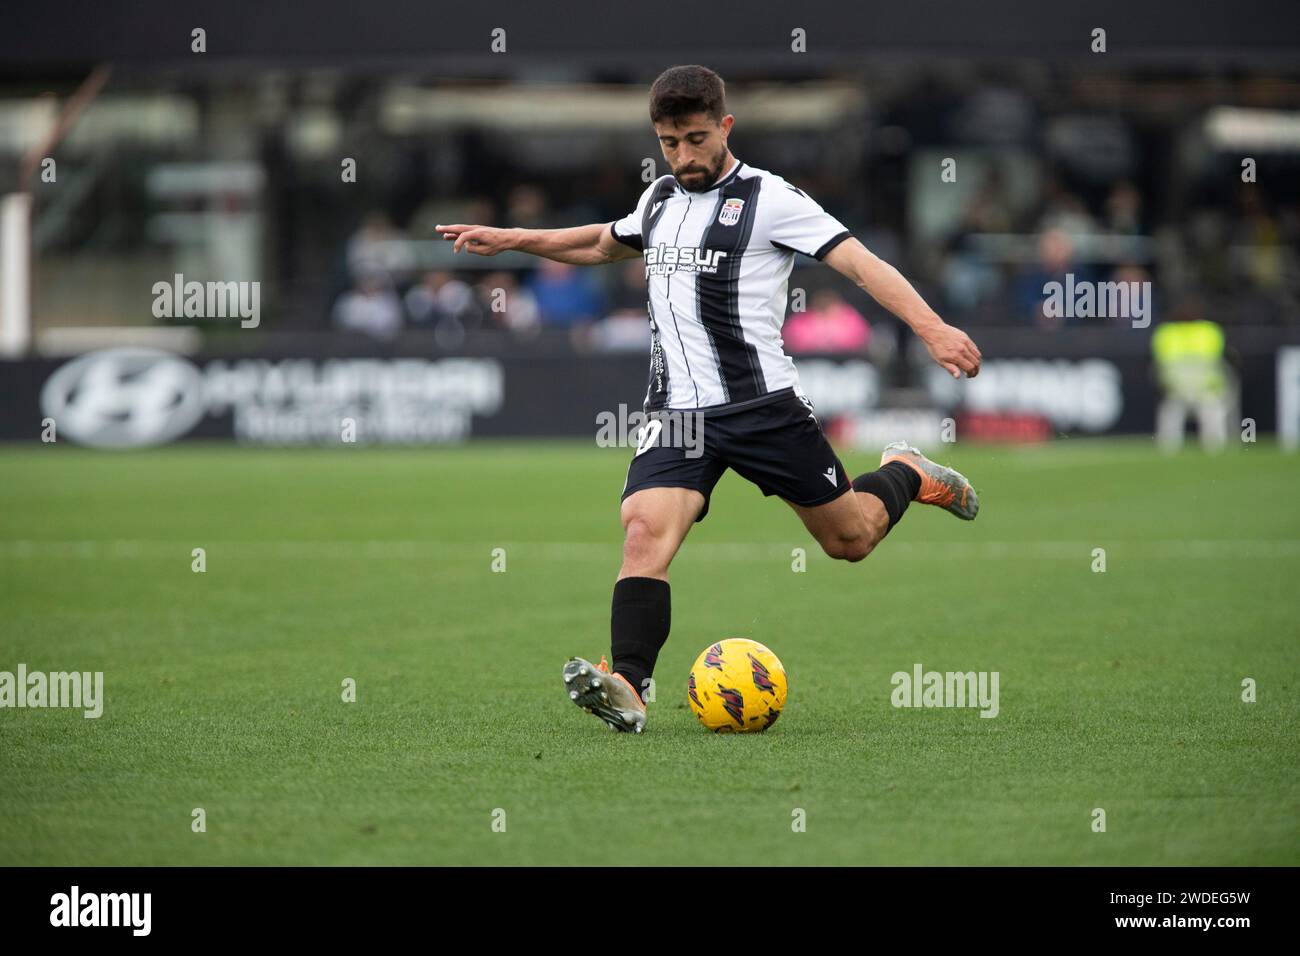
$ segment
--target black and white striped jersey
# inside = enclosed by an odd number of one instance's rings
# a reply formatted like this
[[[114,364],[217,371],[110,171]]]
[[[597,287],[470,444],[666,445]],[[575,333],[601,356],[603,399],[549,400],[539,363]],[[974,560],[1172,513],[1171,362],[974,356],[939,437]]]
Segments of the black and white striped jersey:
[[[646,410],[704,408],[758,403],[766,396],[792,388],[802,396],[794,363],[784,352],[781,334],[787,303],[787,285],[796,252],[820,259],[851,233],[804,192],[773,173],[738,162],[707,191],[693,192],[682,189],[671,174],[658,179],[643,192],[635,211],[610,225],[614,238],[642,252],[645,264],[652,343]]]

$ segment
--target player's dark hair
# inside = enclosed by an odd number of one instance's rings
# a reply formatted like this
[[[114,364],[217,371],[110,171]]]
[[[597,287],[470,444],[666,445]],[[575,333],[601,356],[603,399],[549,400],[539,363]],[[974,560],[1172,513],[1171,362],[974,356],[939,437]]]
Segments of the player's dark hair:
[[[650,93],[650,117],[653,124],[662,120],[675,120],[698,113],[706,113],[716,122],[720,122],[725,113],[725,84],[720,76],[706,67],[698,65],[673,66],[662,73],[653,83]]]

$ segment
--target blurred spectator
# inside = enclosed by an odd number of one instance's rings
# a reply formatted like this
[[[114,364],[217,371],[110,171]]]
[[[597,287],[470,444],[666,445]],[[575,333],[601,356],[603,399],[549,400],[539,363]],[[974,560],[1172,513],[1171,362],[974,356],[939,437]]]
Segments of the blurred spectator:
[[[1115,283],[1127,283],[1130,290],[1130,307],[1128,315],[1111,315],[1101,321],[1114,326],[1132,327],[1133,320],[1137,318],[1137,301],[1132,297],[1139,294],[1146,318],[1152,325],[1162,320],[1155,298],[1155,284],[1149,271],[1140,265],[1132,263],[1125,263],[1115,268],[1105,281]]]
[[[1046,308],[1049,298],[1044,289],[1050,283],[1060,283],[1063,288],[1092,279],[1091,271],[1077,262],[1073,239],[1062,229],[1050,229],[1038,236],[1038,263],[1023,274],[1018,284],[1017,302],[1018,312],[1024,319],[1042,328],[1055,328],[1080,321],[1067,317],[1070,310],[1067,303],[1066,315],[1054,316],[1049,314]]]
[[[364,276],[370,279],[382,277],[394,285],[404,281],[414,270],[415,264],[414,257],[405,236],[394,228],[387,216],[381,212],[373,211],[367,215],[361,226],[348,241],[346,255],[349,276],[354,283]]]
[[[786,348],[793,353],[816,352],[860,352],[867,348],[871,339],[871,328],[867,320],[834,289],[822,289],[813,294],[810,307],[806,312],[793,314],[784,323],[782,335]]]
[[[1126,235],[1136,235],[1142,233],[1142,201],[1141,196],[1134,184],[1127,180],[1122,180],[1114,184],[1105,202],[1105,228],[1110,233]]]
[[[1228,259],[1228,225],[1222,210],[1201,207],[1189,216],[1184,231],[1187,254],[1190,258],[1189,265],[1190,276],[1206,291],[1227,291],[1231,284],[1230,269]]]
[[[591,348],[612,351],[643,351],[650,347],[650,335],[645,268],[642,260],[638,258],[625,261],[617,270],[617,280],[609,296],[610,313],[592,329],[592,334],[586,344]]]
[[[1007,190],[1000,166],[992,165],[988,169],[979,186],[967,203],[960,228],[962,234],[973,233],[1008,233],[1013,229],[1012,215],[1013,203]]]
[[[1278,223],[1264,203],[1259,187],[1254,184],[1241,184],[1238,193],[1238,220],[1233,230],[1232,243],[1237,275],[1248,284],[1265,291],[1278,288],[1282,282],[1283,249],[1281,243],[1281,230]]]
[[[516,274],[506,271],[488,273],[478,284],[475,290],[489,326],[519,335],[529,335],[538,328],[540,319],[537,300],[530,290],[520,287]]]
[[[536,299],[542,322],[546,325],[568,327],[593,322],[603,314],[603,303],[589,270],[584,270],[570,264],[543,259],[528,286]]]
[[[947,240],[947,254],[941,266],[941,280],[946,301],[960,310],[970,310],[997,295],[1004,282],[1002,273],[998,266],[973,246],[972,238],[981,235],[1009,233],[1013,228],[1010,200],[1006,193],[1000,169],[992,166],[978,189],[968,202],[956,229]]]
[[[625,261],[614,269],[616,279],[609,293],[609,307],[611,314],[631,313],[640,317],[642,321],[647,321],[647,287],[644,262],[640,257]]]
[[[514,186],[508,193],[504,218],[504,223],[510,227],[529,228],[550,228],[553,224],[548,221],[547,199],[545,191],[535,185],[526,183]]]
[[[345,293],[336,302],[333,309],[333,322],[341,329],[360,332],[378,339],[386,340],[395,337],[402,327],[402,309],[400,300],[382,274],[371,273],[362,277],[355,288]]]
[[[1097,231],[1096,221],[1090,213],[1081,198],[1067,190],[1059,178],[1054,176],[1048,180],[1037,228],[1040,233],[1057,231],[1070,235],[1086,235]]]
[[[492,226],[497,225],[494,203],[485,197],[458,198],[430,201],[423,204],[415,214],[410,225],[411,235],[420,239],[433,239],[438,236],[434,228],[435,224],[468,223]]]
[[[427,272],[421,282],[411,287],[405,295],[406,312],[415,326],[434,327],[447,320],[453,321],[464,327],[473,327],[481,324],[482,310],[471,286],[444,269]]]
[[[583,337],[580,344],[586,348],[605,351],[619,351],[644,352],[651,347],[651,334],[648,316],[644,314],[638,317],[625,313],[612,315],[590,327],[589,334]]]

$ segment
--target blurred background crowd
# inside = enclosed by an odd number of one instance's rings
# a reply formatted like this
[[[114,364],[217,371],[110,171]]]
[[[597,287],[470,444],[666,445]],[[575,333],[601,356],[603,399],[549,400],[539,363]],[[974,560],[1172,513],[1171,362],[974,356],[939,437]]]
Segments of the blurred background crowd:
[[[436,222],[556,228],[619,218],[631,210],[647,181],[666,171],[646,113],[649,75],[583,72],[475,80],[357,69],[179,73],[158,70],[115,77],[59,148],[58,187],[35,185],[33,313],[36,327],[154,324],[149,289],[161,278],[260,280],[265,331],[343,331],[386,342],[413,331],[430,333],[437,349],[456,350],[469,341],[563,335],[581,349],[644,349],[648,341],[643,270],[637,260],[595,270],[517,256],[455,256],[432,232]],[[735,155],[803,187],[876,253],[899,267],[946,318],[961,325],[1047,331],[1069,324],[1107,325],[1106,319],[1052,317],[1044,308],[1043,285],[1063,278],[1152,282],[1154,318],[1206,318],[1222,325],[1295,325],[1300,314],[1300,71],[1054,68],[1037,62],[1002,65],[949,64],[827,73],[780,81],[726,70]],[[803,290],[802,308],[784,328],[790,351],[850,352],[893,347],[897,328],[867,296],[828,269],[800,256],[790,287]],[[53,109],[18,77],[0,83],[0,149],[12,163],[38,138]]]

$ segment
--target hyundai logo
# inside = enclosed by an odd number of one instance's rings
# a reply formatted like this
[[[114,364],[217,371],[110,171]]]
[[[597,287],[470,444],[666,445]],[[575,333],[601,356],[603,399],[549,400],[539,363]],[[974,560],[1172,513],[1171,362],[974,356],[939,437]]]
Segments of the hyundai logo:
[[[202,380],[199,370],[187,360],[160,350],[132,346],[88,353],[58,368],[45,384],[40,395],[43,414],[55,420],[59,433],[85,445],[108,448],[128,448],[162,444],[184,435],[201,419],[204,409]]]

